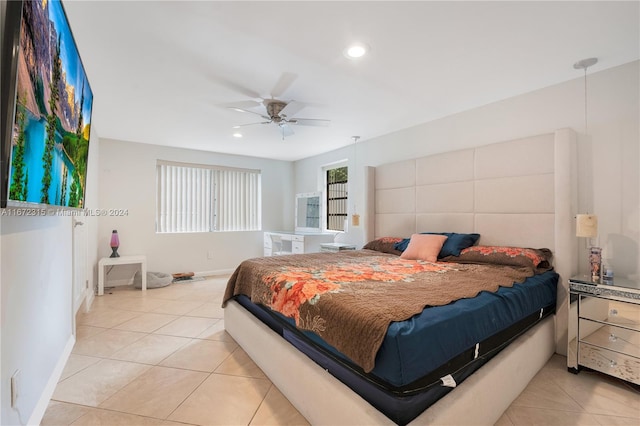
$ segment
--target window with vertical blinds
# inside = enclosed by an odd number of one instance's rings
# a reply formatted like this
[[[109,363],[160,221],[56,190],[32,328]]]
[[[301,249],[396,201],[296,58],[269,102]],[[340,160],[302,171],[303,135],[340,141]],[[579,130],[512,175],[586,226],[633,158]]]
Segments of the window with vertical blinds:
[[[159,161],[157,165],[157,180],[156,231],[160,233],[175,233],[261,230],[261,174],[258,170],[235,169],[211,166],[184,164]]]
[[[326,218],[327,230],[340,231],[344,231],[348,208],[347,206],[348,200],[348,166],[326,169]]]

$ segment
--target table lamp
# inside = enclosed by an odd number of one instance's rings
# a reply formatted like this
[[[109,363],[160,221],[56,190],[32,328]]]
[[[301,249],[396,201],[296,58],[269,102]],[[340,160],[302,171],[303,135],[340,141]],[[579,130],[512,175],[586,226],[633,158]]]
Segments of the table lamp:
[[[117,251],[119,247],[119,238],[117,230],[113,230],[111,236],[110,242],[110,246],[112,250],[111,258],[120,257]]]
[[[588,238],[589,259],[589,263],[591,279],[594,282],[600,282],[600,278],[602,259],[601,254],[603,250],[595,245],[593,240],[598,236],[598,220],[596,215],[590,214],[578,214],[576,217],[576,236],[579,237]]]

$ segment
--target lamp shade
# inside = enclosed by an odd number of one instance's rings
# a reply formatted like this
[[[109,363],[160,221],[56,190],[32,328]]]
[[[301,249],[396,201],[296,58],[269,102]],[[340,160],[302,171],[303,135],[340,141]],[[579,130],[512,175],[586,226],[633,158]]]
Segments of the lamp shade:
[[[590,214],[578,214],[576,217],[576,236],[578,237],[595,238],[598,233],[598,220],[596,215]]]
[[[120,244],[119,243],[119,237],[117,231],[118,230],[113,230],[112,233],[110,243],[110,247],[113,248],[118,248]]]

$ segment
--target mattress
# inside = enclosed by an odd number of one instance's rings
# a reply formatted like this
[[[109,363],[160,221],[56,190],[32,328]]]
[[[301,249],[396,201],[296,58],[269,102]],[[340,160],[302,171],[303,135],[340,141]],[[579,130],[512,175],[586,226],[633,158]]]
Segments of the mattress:
[[[484,292],[473,298],[460,300],[444,306],[430,307],[406,321],[391,323],[375,361],[375,368],[367,374],[357,365],[314,333],[297,329],[292,320],[261,305],[254,304],[245,296],[236,296],[239,303],[284,338],[356,392],[397,424],[406,424],[480,367],[522,333],[555,311],[558,276],[554,271],[550,271],[528,278],[524,283],[500,288],[496,293]]]

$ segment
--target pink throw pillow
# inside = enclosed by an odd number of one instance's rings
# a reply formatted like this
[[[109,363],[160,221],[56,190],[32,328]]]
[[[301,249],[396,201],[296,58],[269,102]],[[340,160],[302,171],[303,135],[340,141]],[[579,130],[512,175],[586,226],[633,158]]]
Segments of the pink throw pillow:
[[[407,248],[400,257],[404,259],[417,260],[424,260],[430,262],[437,262],[437,257],[444,243],[448,237],[443,235],[431,234],[412,234],[409,244]]]

